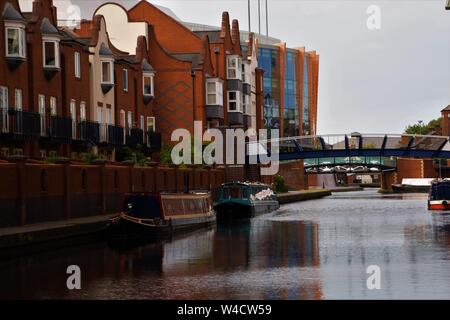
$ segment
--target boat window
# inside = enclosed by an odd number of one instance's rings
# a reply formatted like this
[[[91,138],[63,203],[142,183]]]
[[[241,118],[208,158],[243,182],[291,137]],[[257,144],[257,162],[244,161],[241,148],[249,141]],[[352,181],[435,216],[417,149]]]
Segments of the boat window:
[[[153,218],[157,217],[160,218],[162,217],[161,213],[159,197],[156,195],[130,195],[125,197],[123,204],[123,211],[127,214],[134,217],[139,218]]]

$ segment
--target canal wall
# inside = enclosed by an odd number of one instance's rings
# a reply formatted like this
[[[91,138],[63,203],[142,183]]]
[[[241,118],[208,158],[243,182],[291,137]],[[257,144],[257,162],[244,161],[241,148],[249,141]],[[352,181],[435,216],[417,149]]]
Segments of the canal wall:
[[[0,220],[0,228],[22,226],[39,223],[89,217],[108,214],[117,213],[124,193],[131,192],[182,192],[186,190],[188,185],[190,190],[210,190],[214,197],[218,188],[225,180],[225,174],[223,169],[203,168],[184,168],[157,166],[139,167],[107,163],[96,165],[74,164],[51,164],[18,162],[16,163],[0,163]]]
[[[330,190],[324,189],[320,189],[322,190],[310,190],[298,191],[280,194],[277,195],[278,200],[280,204],[286,204],[288,203],[304,201],[318,199],[328,196],[332,194]]]

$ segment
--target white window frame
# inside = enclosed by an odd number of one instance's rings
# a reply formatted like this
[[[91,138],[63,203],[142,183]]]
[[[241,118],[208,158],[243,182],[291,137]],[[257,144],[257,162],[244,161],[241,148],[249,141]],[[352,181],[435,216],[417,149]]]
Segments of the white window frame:
[[[112,59],[106,60],[108,59],[102,59],[100,62],[100,71],[101,83],[104,84],[114,84],[114,62]],[[103,67],[104,63],[108,63],[109,65],[110,81],[104,81],[103,76]]]
[[[123,91],[128,92],[129,88],[129,74],[128,69],[123,69],[123,74],[124,84]]]
[[[223,106],[223,85],[222,81],[218,78],[211,78],[206,80],[206,105],[216,105]],[[214,90],[212,91],[210,90],[209,85],[209,84],[213,83],[214,85]],[[210,100],[210,96],[211,97],[214,96],[215,102],[216,103],[212,103]]]
[[[51,116],[57,116],[57,101],[56,97],[50,97],[50,110]]]
[[[54,68],[59,69],[60,67],[60,63],[59,44],[59,38],[51,37],[43,37],[42,45],[43,45],[42,55],[43,59],[43,67],[46,68]],[[53,43],[54,45],[55,65],[47,65],[46,63],[45,44],[48,43]]]
[[[45,136],[46,130],[46,123],[45,118],[46,112],[45,99],[45,95],[39,94],[38,97],[38,105],[40,117],[41,131],[41,136]]]
[[[242,82],[247,84],[251,84],[251,67],[249,63],[247,63],[243,62],[242,65],[243,66],[242,73]]]
[[[125,131],[126,125],[126,113],[123,109],[121,110],[120,111],[120,120],[119,118],[120,127],[121,125],[124,129]]]
[[[154,96],[154,74],[150,73],[144,73],[142,77],[142,83],[143,95],[146,96]],[[151,93],[149,94],[145,92],[145,80],[146,78],[150,78],[150,81]]]
[[[132,115],[132,111],[128,111],[127,114],[127,120],[128,130],[128,134],[132,133],[131,132],[131,130],[133,122]]]
[[[110,125],[112,124],[111,121],[111,109],[106,108],[105,111],[105,121],[106,125]]]
[[[241,91],[228,91],[227,97],[228,103],[228,112],[242,112]],[[236,109],[234,110],[233,111],[230,107],[231,103],[235,103],[236,105]],[[230,95],[231,93],[235,93],[236,97],[236,99],[230,99]]]
[[[242,69],[241,71],[242,65],[242,60],[240,56],[236,55],[228,55],[227,58],[227,79],[235,79],[242,80]],[[232,63],[233,64],[235,65],[233,67]]]
[[[86,121],[86,103],[85,101],[81,101],[80,104],[80,121]]]
[[[22,89],[15,88],[15,110],[18,111],[22,111],[23,107],[23,93]]]
[[[77,124],[76,105],[76,101],[77,100],[71,99],[70,104],[70,114],[72,121],[72,138],[74,139],[76,138]]]
[[[250,95],[245,95],[244,93],[243,98],[243,113],[247,115],[251,115],[251,102]]]
[[[8,87],[4,86],[0,86],[0,109],[2,117],[1,121],[2,123],[1,131],[5,133],[9,131],[9,121],[8,108],[9,110],[8,102],[9,98],[8,97]]]
[[[156,132],[156,121],[154,116],[149,117],[148,115],[147,120],[147,132]],[[151,127],[153,131],[149,130]],[[152,126],[149,125],[152,124]]]
[[[81,56],[79,52],[77,50],[74,54],[74,66],[75,70],[74,75],[75,73],[75,78],[81,79]]]
[[[26,36],[25,25],[21,23],[17,23],[5,22],[5,51],[6,57],[17,58],[26,58]],[[16,53],[11,53],[9,52],[8,41],[8,31],[10,30],[17,30],[19,34],[19,51],[16,55]]]

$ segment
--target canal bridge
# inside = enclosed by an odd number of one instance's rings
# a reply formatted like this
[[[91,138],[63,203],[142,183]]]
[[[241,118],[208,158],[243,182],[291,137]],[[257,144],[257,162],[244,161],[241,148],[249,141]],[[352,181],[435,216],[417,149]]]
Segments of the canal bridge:
[[[272,146],[275,142],[279,144],[278,157],[280,161],[304,160],[305,173],[309,174],[350,173],[378,173],[396,171],[396,157],[417,158],[450,159],[450,148],[449,137],[444,136],[398,134],[367,134],[354,133],[350,134],[343,134],[285,137],[276,139],[261,140],[248,143],[248,155],[257,156],[258,163],[263,162],[262,156],[268,156],[273,158],[277,155],[272,152]]]

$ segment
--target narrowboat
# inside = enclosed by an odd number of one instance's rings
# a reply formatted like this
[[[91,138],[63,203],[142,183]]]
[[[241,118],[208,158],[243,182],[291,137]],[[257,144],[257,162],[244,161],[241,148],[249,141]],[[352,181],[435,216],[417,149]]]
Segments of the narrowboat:
[[[279,203],[275,193],[270,186],[260,183],[240,182],[224,183],[219,190],[219,198],[214,207],[217,213],[217,218],[221,220],[230,220],[244,218],[250,218],[262,214],[268,213],[278,209],[279,207]]]
[[[450,180],[445,179],[443,180],[436,180],[432,182],[429,194],[428,203],[428,210],[450,210]]]
[[[430,191],[431,182],[435,179],[431,178],[425,178],[423,179],[402,179],[402,183],[400,184],[394,184],[393,183],[392,188],[395,193],[429,193]]]
[[[216,222],[216,215],[213,209],[210,193],[194,192],[189,193],[179,193],[175,194],[161,193],[129,193],[124,195],[121,210],[118,216],[111,220],[108,229],[110,238],[140,239],[145,238],[161,238],[169,236],[179,232],[186,231],[208,226]]]

